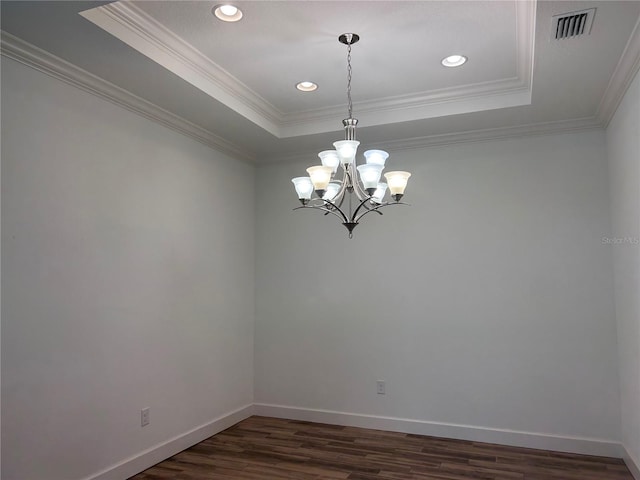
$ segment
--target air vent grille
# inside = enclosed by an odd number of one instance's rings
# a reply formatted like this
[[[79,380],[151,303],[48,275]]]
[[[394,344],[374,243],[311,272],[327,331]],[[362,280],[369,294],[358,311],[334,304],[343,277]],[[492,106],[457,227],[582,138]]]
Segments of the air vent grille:
[[[596,9],[591,9],[563,14],[554,16],[552,26],[552,37],[556,39],[556,40],[575,37],[590,33]]]

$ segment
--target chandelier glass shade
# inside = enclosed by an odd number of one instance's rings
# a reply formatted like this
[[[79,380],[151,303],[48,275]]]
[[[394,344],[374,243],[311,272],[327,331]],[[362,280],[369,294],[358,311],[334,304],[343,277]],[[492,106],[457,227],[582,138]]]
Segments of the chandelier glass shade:
[[[301,205],[295,209],[309,208],[323,211],[325,215],[336,215],[347,229],[352,239],[354,229],[365,215],[375,212],[381,215],[380,209],[390,205],[405,204],[400,201],[404,194],[410,173],[405,171],[393,171],[385,173],[386,183],[380,181],[389,154],[382,150],[368,150],[364,152],[365,163],[356,166],[356,155],[360,143],[356,139],[356,128],[358,121],[352,114],[351,85],[352,72],[351,63],[351,46],[359,40],[359,35],[347,32],[338,38],[339,42],[347,45],[347,80],[348,118],[342,121],[345,131],[345,139],[333,143],[334,149],[322,151],[318,155],[322,164],[307,168],[308,177],[297,177],[292,180]],[[390,194],[390,201],[385,200],[387,190]],[[340,169],[341,178],[337,177]]]

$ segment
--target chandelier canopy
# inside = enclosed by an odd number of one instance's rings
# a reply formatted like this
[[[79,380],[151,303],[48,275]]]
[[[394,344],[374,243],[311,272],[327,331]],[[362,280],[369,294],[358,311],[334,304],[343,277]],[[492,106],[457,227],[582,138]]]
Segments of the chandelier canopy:
[[[381,208],[390,205],[405,204],[399,201],[403,196],[410,173],[405,171],[395,171],[384,173],[387,183],[379,182],[389,154],[382,150],[368,150],[364,152],[365,163],[357,166],[355,159],[360,142],[356,141],[356,128],[358,121],[353,115],[353,108],[351,96],[351,82],[352,78],[351,55],[352,45],[359,41],[359,36],[354,33],[346,33],[339,36],[339,42],[347,45],[347,84],[348,118],[342,121],[345,131],[345,140],[333,142],[334,149],[320,152],[321,165],[307,168],[308,176],[292,178],[301,206],[295,209],[310,208],[323,211],[325,215],[332,214],[338,217],[349,232],[349,238],[352,238],[354,229],[365,215],[372,212],[382,215]],[[385,201],[385,196],[388,189],[392,201]],[[340,166],[342,178],[335,178]]]

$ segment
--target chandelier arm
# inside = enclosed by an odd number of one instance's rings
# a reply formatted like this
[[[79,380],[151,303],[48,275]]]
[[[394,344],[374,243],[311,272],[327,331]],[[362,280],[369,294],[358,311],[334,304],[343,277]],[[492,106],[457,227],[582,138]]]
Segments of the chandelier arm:
[[[311,208],[317,209],[326,212],[325,215],[330,213],[334,215],[342,221],[346,218],[343,213],[342,210],[336,207],[336,208],[340,214],[336,213],[336,211],[332,209],[329,209],[324,206],[320,207],[321,206],[312,206]]]
[[[349,183],[359,202],[370,198],[362,188],[359,183],[357,176],[357,172],[352,163],[348,167],[348,172],[347,172],[349,179]]]
[[[345,198],[346,188],[344,185],[344,181],[343,181],[340,189],[337,194],[333,197],[332,201],[331,199],[332,204],[339,208],[341,208]]]
[[[345,194],[347,190],[347,176],[346,171],[345,171],[342,179],[340,188],[334,198],[334,202],[340,206],[341,206],[343,201],[344,201]],[[339,201],[335,201],[337,199],[339,199]]]
[[[354,183],[354,189],[356,193],[356,195],[360,201],[368,200],[371,198],[370,197],[366,191],[362,188],[357,180]]]
[[[325,203],[321,206],[311,206],[314,208],[321,209],[325,211],[329,212],[341,218],[344,222],[348,222],[349,220],[345,213],[339,206],[330,200],[321,199]],[[331,206],[333,208],[328,208],[327,205]],[[336,209],[338,213],[339,211],[339,216],[337,212],[336,214]]]
[[[346,183],[345,187],[348,189],[349,187],[353,187],[354,183],[353,179],[354,175],[354,173],[351,163],[344,168],[345,172],[345,179]]]
[[[372,208],[365,204],[369,203],[370,199],[371,198],[364,198],[360,203],[353,213],[351,221],[355,223],[358,223],[359,219],[363,217],[366,213],[368,213],[372,211],[376,211],[381,207],[376,207]],[[364,206],[365,210],[362,214],[363,215],[358,216],[358,213]]]
[[[383,215],[383,213],[379,211],[380,207],[385,205],[381,204],[377,204],[377,205],[370,201],[370,205],[375,205],[373,206],[365,205],[366,212],[365,212],[358,218],[362,218],[363,215],[364,217],[364,213],[373,212],[380,214],[378,215]]]
[[[329,214],[329,213],[334,215],[339,218],[341,222],[344,221],[344,214],[340,215],[334,211],[329,209],[324,206],[304,205],[306,206],[300,206],[293,209],[293,210],[304,209],[316,209],[325,212],[325,215]]]
[[[353,188],[357,197],[360,201],[369,200],[371,197],[363,188],[358,181],[357,172],[355,165],[352,169],[352,182]]]
[[[328,209],[327,207],[327,211],[331,211],[330,212],[335,214],[334,209],[338,211],[340,215],[335,215],[341,217],[346,223],[348,220],[348,218],[340,207],[340,206],[329,200],[323,200],[325,203],[330,205],[334,208],[332,209]]]
[[[339,199],[337,194],[332,201],[336,207],[341,208],[343,203],[344,203],[345,195],[343,194]]]
[[[357,183],[357,188],[356,195],[362,203],[359,205],[358,210],[362,207],[367,210],[372,210],[375,209],[369,205],[373,204],[372,202],[372,197]],[[382,212],[377,212],[380,213]]]
[[[408,205],[408,204],[401,202],[388,202],[386,203],[380,204],[375,207],[374,207],[363,212],[361,215],[356,218],[354,218],[354,222],[357,223],[367,214],[370,213],[375,212],[381,215],[383,214],[378,210],[382,208],[391,205]]]

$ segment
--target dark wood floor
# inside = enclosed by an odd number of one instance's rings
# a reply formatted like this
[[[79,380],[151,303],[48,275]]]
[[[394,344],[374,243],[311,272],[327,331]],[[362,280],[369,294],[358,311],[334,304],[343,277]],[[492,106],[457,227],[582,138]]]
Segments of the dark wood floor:
[[[268,479],[334,480],[339,479],[364,480],[393,480],[412,479],[467,480],[471,479],[500,480],[634,480],[621,459],[570,454],[406,434],[261,417],[252,417],[131,478],[137,480],[178,479],[182,480],[233,479],[243,480]]]

